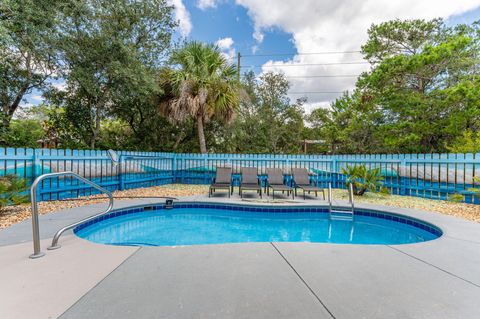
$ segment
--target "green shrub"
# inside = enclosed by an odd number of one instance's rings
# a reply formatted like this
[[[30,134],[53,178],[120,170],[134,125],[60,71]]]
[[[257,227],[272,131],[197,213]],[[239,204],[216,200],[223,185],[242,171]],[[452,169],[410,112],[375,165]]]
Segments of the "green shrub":
[[[464,196],[458,193],[453,193],[455,194],[448,194],[447,196],[447,200],[452,202],[459,203],[463,202],[465,198],[464,197]]]
[[[382,181],[383,179],[380,168],[371,169],[367,169],[365,165],[357,165],[351,166],[347,164],[345,168],[342,168],[342,174],[348,175],[346,180],[347,186],[352,182],[354,195],[362,196],[365,192],[369,191],[373,192],[377,192],[377,188],[382,186]]]
[[[28,188],[27,181],[26,179],[18,177],[14,175],[8,175],[0,178],[0,210],[4,209],[7,205],[16,205],[28,202],[30,197],[25,193]]]

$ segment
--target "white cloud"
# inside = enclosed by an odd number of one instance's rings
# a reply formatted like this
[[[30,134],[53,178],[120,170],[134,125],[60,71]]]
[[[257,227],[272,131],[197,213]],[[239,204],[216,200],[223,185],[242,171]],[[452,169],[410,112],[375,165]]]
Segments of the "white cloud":
[[[223,50],[230,49],[232,46],[234,42],[232,38],[230,37],[225,37],[227,38],[223,38],[216,41],[216,44],[219,48]]]
[[[43,97],[40,95],[34,95],[30,97],[32,98],[30,99],[37,101],[43,101]]]
[[[192,24],[190,18],[190,14],[189,12],[183,3],[182,0],[167,0],[169,4],[174,6],[175,8],[174,13],[175,11],[175,19],[178,20],[181,34],[184,36],[188,36],[191,31],[192,27]]]
[[[480,6],[480,0],[420,0],[361,0],[286,0],[282,1],[274,0],[236,0],[236,3],[246,8],[254,24],[254,32],[253,36],[258,43],[263,42],[264,32],[274,27],[278,28],[292,35],[293,43],[299,53],[319,52],[358,51],[367,38],[367,30],[372,23],[379,23],[397,18],[402,19],[412,19],[416,18],[429,19],[440,17],[446,18],[466,12]],[[262,71],[273,70],[285,72],[291,83],[291,92],[310,92],[314,91],[331,92],[340,92],[353,89],[355,84],[356,77],[331,77],[332,75],[355,75],[368,69],[368,65],[359,64],[343,65],[324,65],[288,67],[284,64],[313,64],[339,62],[362,61],[362,57],[360,53],[352,54],[306,55],[296,55],[286,62],[272,60],[263,65]],[[313,103],[324,105],[342,94],[336,93],[329,94],[304,94],[308,97],[309,109]],[[298,78],[304,76],[315,76],[325,75],[330,77],[308,78]],[[292,101],[302,95],[291,94]]]
[[[260,27],[255,27],[254,33],[252,35],[253,38],[259,43],[263,42],[264,36],[263,32],[261,31]]]
[[[197,0],[196,5],[196,6],[202,10],[205,10],[209,8],[213,8],[217,6],[218,0]]]
[[[253,54],[255,54],[258,50],[259,49],[258,45],[253,45],[251,48],[252,55]]]
[[[231,37],[228,37],[217,40],[215,44],[221,49],[223,53],[226,58],[232,60],[235,56],[236,52],[234,46],[233,48],[234,41]]]

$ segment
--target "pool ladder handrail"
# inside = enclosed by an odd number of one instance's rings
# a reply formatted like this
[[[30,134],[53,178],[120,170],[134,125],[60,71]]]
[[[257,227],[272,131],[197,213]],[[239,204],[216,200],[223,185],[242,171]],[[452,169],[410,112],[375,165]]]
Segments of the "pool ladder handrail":
[[[332,217],[332,213],[351,214],[351,218],[355,217],[354,216],[354,212],[355,206],[354,201],[353,184],[349,183],[348,191],[349,199],[349,203],[351,207],[350,211],[342,210],[340,210],[334,211],[332,207],[333,198],[332,191],[331,183],[329,183],[328,186],[328,193],[329,213]]]
[[[40,182],[45,179],[63,176],[70,176],[77,179],[107,195],[109,199],[109,204],[106,210],[59,229],[54,235],[51,246],[46,249],[50,250],[57,249],[61,247],[58,243],[59,238],[64,232],[77,226],[85,222],[92,220],[97,217],[108,213],[113,209],[114,199],[112,193],[103,187],[71,171],[62,171],[64,172],[47,173],[36,178],[30,189],[31,197],[33,241],[34,249],[34,253],[28,257],[32,258],[32,259],[41,257],[45,255],[40,249],[40,242],[39,227],[38,214],[37,191],[37,187]]]

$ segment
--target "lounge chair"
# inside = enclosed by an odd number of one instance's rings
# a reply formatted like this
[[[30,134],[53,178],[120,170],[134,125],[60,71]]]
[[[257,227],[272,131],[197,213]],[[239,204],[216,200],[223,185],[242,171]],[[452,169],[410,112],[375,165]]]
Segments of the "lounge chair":
[[[292,194],[292,199],[294,199],[294,197],[293,188],[284,184],[284,179],[282,169],[276,168],[270,168],[266,170],[267,174],[267,195],[269,195],[269,191],[270,187],[272,189],[273,199],[275,199],[275,191],[282,191],[282,193],[286,191],[287,195]]]
[[[243,199],[243,191],[246,190],[255,190],[260,196],[262,199],[262,191],[259,180],[258,176],[258,172],[257,168],[248,167],[244,167],[242,168],[241,169],[241,181],[239,189],[239,194]]]
[[[211,197],[216,190],[219,189],[226,189],[228,190],[228,194],[229,198],[232,192],[233,194],[232,178],[232,170],[231,168],[223,167],[217,167],[216,170],[216,176],[213,180],[213,182],[210,186],[209,191],[209,197]]]
[[[295,189],[295,195],[297,195],[297,189],[299,188],[303,190],[303,196],[305,200],[306,198],[306,192],[310,193],[311,192],[315,192],[315,194],[318,198],[318,192],[321,191],[323,195],[323,199],[325,200],[325,193],[324,189],[317,186],[311,184],[308,171],[306,168],[292,168],[292,172],[294,185]]]

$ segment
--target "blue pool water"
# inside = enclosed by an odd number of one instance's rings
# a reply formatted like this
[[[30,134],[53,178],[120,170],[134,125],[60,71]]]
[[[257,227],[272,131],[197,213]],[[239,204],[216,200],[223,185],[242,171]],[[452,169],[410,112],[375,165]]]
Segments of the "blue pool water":
[[[403,223],[383,218],[368,216],[355,216],[354,220],[332,220],[326,212],[284,212],[278,213],[266,212],[239,211],[226,209],[192,208],[175,208],[170,210],[163,209],[143,211],[131,211],[126,214],[114,214],[106,218],[90,224],[78,227],[74,232],[80,237],[98,243],[120,245],[168,246],[206,244],[255,242],[301,242],[353,244],[401,244],[421,242],[436,239],[440,235],[424,224],[420,224],[422,228],[412,225],[404,219]]]

